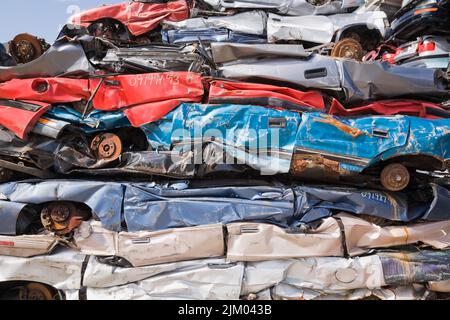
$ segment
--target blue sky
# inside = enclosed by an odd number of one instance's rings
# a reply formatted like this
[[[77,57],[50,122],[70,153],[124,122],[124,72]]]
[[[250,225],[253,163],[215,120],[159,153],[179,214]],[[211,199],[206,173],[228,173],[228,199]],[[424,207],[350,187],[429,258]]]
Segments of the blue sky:
[[[119,0],[2,0],[0,15],[0,43],[6,42],[10,40],[16,35],[20,33],[27,32],[44,38],[52,44],[59,32],[60,27],[65,24],[70,16],[80,10],[86,10],[104,4],[110,4],[124,2]]]

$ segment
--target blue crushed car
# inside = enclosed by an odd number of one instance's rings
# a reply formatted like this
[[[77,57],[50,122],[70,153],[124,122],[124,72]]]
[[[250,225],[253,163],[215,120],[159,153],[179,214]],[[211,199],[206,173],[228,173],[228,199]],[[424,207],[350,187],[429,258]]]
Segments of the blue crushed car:
[[[348,118],[341,118],[317,112],[306,112],[302,113],[249,105],[208,105],[184,103],[160,120],[134,128],[121,111],[111,112],[94,111],[85,118],[77,111],[66,106],[55,106],[43,116],[48,121],[40,122],[27,141],[21,140],[4,128],[0,133],[0,164],[7,169],[16,167],[19,171],[43,178],[65,175],[86,174],[90,175],[141,174],[180,178],[194,178],[224,174],[240,174],[271,176],[279,174],[294,178],[304,178],[324,181],[337,180],[380,179],[383,187],[392,191],[400,191],[408,186],[416,170],[433,171],[445,171],[448,167],[450,154],[450,119],[425,119],[407,116],[368,116]],[[99,140],[101,146],[109,150],[98,151]],[[15,167],[7,167],[10,162],[17,162]],[[19,158],[23,165],[17,166]]]

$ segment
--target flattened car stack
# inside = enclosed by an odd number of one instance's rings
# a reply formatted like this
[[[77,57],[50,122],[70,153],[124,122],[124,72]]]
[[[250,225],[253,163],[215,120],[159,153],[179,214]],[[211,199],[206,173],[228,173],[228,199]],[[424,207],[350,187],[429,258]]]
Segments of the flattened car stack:
[[[44,40],[23,33],[0,49],[0,297],[4,299],[288,299],[447,299],[450,291],[450,207],[449,174],[450,154],[449,15],[449,4],[447,0],[404,1],[263,0],[135,1],[95,8],[73,17],[50,47]]]

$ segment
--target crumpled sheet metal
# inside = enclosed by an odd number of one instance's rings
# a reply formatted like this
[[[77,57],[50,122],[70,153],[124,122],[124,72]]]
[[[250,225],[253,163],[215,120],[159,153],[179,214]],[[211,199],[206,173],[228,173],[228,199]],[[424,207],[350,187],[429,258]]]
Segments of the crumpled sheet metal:
[[[102,19],[109,18],[119,21],[125,25],[133,36],[140,36],[158,27],[163,20],[175,21],[186,20],[189,16],[189,8],[186,0],[178,0],[165,3],[150,3],[133,1],[103,6],[84,11],[71,17],[70,22],[74,25],[79,25],[84,27],[88,27],[92,23]]]
[[[365,298],[385,300],[424,300],[427,295],[427,290],[424,285],[416,284],[406,286],[390,287],[385,287],[378,289],[357,289],[334,293],[325,293],[319,290],[306,289],[300,288],[282,283],[269,290],[262,291],[262,294],[269,297],[273,300],[361,300]],[[258,297],[261,295],[258,292]]]
[[[132,283],[108,288],[100,287],[87,287],[87,299],[90,300],[203,300],[237,300],[240,298],[244,269],[244,264],[240,263],[234,264],[227,263],[222,260],[200,260],[190,267],[186,267],[172,272],[171,271]],[[126,271],[130,274],[136,273],[143,269],[130,269]],[[89,274],[85,276],[89,279]]]
[[[414,197],[409,197],[404,193],[359,189],[330,187],[326,188],[302,186],[295,188],[297,203],[295,217],[301,217],[302,222],[308,223],[319,220],[339,211],[343,211],[357,215],[364,214],[382,218],[393,221],[399,221],[408,222],[420,219],[430,221],[440,221],[449,219],[446,213],[448,210],[447,204],[450,199],[450,192],[445,188],[435,184],[430,184],[433,195],[433,200],[428,204],[413,203]]]
[[[323,14],[329,14],[343,12],[345,9],[357,7],[365,3],[363,0],[332,0],[325,4],[318,6],[310,3],[305,0],[229,0],[202,0],[217,10],[224,11],[230,9],[257,9],[276,10],[279,14],[297,16]]]
[[[273,43],[281,41],[288,41],[295,40],[304,41],[322,44],[326,44],[332,42],[336,32],[347,26],[354,25],[359,25],[366,26],[370,29],[379,31],[382,38],[385,34],[385,28],[384,21],[387,17],[383,11],[371,11],[367,12],[343,14],[339,14],[328,16],[308,16],[286,17],[273,14],[269,14],[267,22],[267,34],[269,43]]]
[[[256,44],[267,43],[267,39],[265,35],[264,36],[241,33],[240,32],[226,29],[220,29],[209,28],[205,29],[182,30],[174,29],[163,29],[161,32],[163,43],[172,44],[180,44],[199,43],[230,42],[237,43]]]
[[[41,56],[35,60],[28,63],[9,67],[0,67],[0,82],[8,81],[8,80],[20,78],[41,77],[52,77],[71,74],[75,75],[84,74],[89,74],[94,73],[95,69],[87,57],[81,43],[77,42],[58,41],[48,50]]]
[[[393,100],[381,100],[368,104],[351,108],[346,108],[336,100],[333,100],[328,113],[333,115],[346,117],[370,114],[373,115],[389,115],[406,114],[417,117],[429,119],[448,118],[450,117],[450,112],[438,104],[422,100],[400,99]]]
[[[54,255],[29,258],[0,257],[0,281],[35,281],[44,283],[69,293],[67,299],[79,299],[78,291],[83,287],[87,289],[87,299],[235,299],[257,293],[258,299],[320,299],[324,298],[349,299],[363,298],[383,289],[384,299],[397,299],[401,297],[415,297],[410,294],[392,295],[392,290],[404,290],[413,284],[415,288],[422,291],[423,285],[427,283],[429,287],[441,284],[444,290],[449,278],[449,251],[382,251],[369,256],[350,259],[329,257],[322,258],[318,257],[309,258],[242,263],[231,263],[221,258],[186,261],[132,268],[126,268],[103,264],[96,257],[83,255],[71,249],[60,249]],[[391,284],[400,285],[398,289],[390,287]],[[80,275],[85,261],[84,276]]]
[[[41,204],[54,201],[69,201],[83,203],[90,207],[95,217],[99,219],[112,230],[116,231],[120,231],[123,194],[123,186],[118,183],[109,183],[82,181],[55,180],[47,181],[20,183],[9,183],[0,185],[0,194],[5,200],[8,199],[11,203],[24,204]]]
[[[109,256],[109,255],[124,258],[135,267],[195,259],[203,259],[213,257],[220,257],[225,255],[223,226],[221,224],[166,230],[162,231],[150,232],[143,231],[134,233],[123,232],[119,233],[107,230],[101,227],[101,223],[92,221],[83,223],[76,231],[74,237],[74,241],[80,252],[88,255]]]
[[[371,256],[359,257],[351,259],[328,257],[315,257],[285,260],[271,260],[259,262],[248,262],[245,270],[242,294],[244,296],[262,291],[280,285],[288,285],[303,289],[319,290],[328,293],[334,293],[351,290],[365,288],[373,289],[386,286],[381,261],[377,255],[369,255]]]
[[[17,221],[21,212],[27,205],[26,203],[22,203],[7,201],[0,200],[0,219],[2,222],[0,225],[0,235],[16,235]]]
[[[107,50],[105,56],[100,60],[96,61],[97,66],[112,72],[134,73],[135,72],[148,72],[150,69],[156,72],[175,71],[190,71],[199,73],[204,72],[205,65],[207,62],[203,56],[196,52],[196,49],[192,46],[175,47],[171,46],[155,45],[135,48],[115,48]]]
[[[258,105],[281,108],[300,112],[305,111],[317,110],[325,112],[325,100],[323,95],[316,91],[310,91],[304,92],[285,87],[281,87],[264,84],[217,80],[209,81],[208,103],[221,104],[225,103],[238,104]]]
[[[40,235],[32,235],[10,236],[4,236],[0,235],[0,255],[6,256],[25,257],[31,257],[48,254],[52,252],[54,248],[58,245],[58,241],[53,235],[47,234]]]
[[[313,54],[306,51],[302,45],[282,44],[255,44],[223,43],[213,43],[211,46],[213,59],[216,64],[224,64],[239,60],[239,61],[247,59],[256,58],[306,58]]]
[[[85,256],[73,250],[63,249],[52,255],[40,256],[29,258],[24,258],[1,256],[0,261],[0,282],[13,281],[31,281],[38,282],[50,285],[58,289],[65,290],[80,290],[82,267]]]
[[[272,293],[282,289],[312,290],[322,294],[348,294],[350,290],[365,289],[373,290],[388,287],[407,285],[415,283],[425,283],[434,281],[441,283],[448,281],[450,268],[448,263],[449,251],[437,251],[423,250],[421,251],[380,251],[372,255],[348,259],[331,257],[318,257],[284,260],[274,260],[258,262],[249,262],[246,266],[242,291],[242,295],[246,296],[252,293],[258,293],[271,288]]]
[[[420,243],[434,248],[443,250],[450,246],[450,220],[436,222],[412,224],[405,226],[394,226],[380,227],[364,220],[345,214],[339,214],[337,217],[341,220],[345,234],[345,242],[348,252],[351,256],[355,256],[363,254],[373,248],[379,248],[405,245],[409,244]]]
[[[165,21],[162,24],[165,29],[187,30],[195,31],[197,29],[221,29],[221,28],[246,34],[259,35],[265,35],[267,20],[267,16],[265,12],[261,11],[252,11],[240,13],[230,16],[205,17],[193,18],[177,22]]]
[[[148,230],[161,230],[169,228],[180,228],[207,224],[226,223],[237,221],[269,221],[276,224],[287,226],[293,217],[294,201],[294,194],[291,189],[282,187],[225,187],[177,190],[144,184],[135,184],[131,187],[126,189],[124,204],[125,219],[129,231]]]
[[[448,79],[442,70],[422,69],[391,65],[385,62],[360,62],[349,60],[340,60],[311,53],[307,58],[300,59],[277,57],[273,57],[262,59],[254,59],[275,47],[282,51],[283,45],[260,45],[253,48],[249,51],[246,46],[227,43],[214,43],[211,48],[215,62],[220,64],[219,69],[224,78],[239,80],[250,80],[255,79],[289,84],[306,88],[311,88],[341,93],[340,102],[346,104],[357,104],[368,100],[407,97],[425,97],[445,98],[449,96],[448,85]]]
[[[249,223],[237,223],[227,225],[228,234],[227,241],[227,258],[231,261],[261,261],[275,259],[283,259],[309,257],[340,256],[350,255],[355,256],[369,252],[371,249],[421,243],[434,248],[443,250],[450,247],[450,220],[430,223],[423,223],[405,226],[394,226],[382,227],[347,214],[340,214],[335,217],[324,219],[320,226],[314,229],[306,231],[283,229],[273,225]]]
[[[86,287],[97,288],[109,288],[138,282],[153,277],[171,273],[176,273],[180,271],[185,271],[194,270],[202,265],[219,265],[223,264],[226,266],[227,262],[223,257],[217,258],[198,260],[193,260],[176,262],[154,265],[130,268],[123,267],[102,263],[96,256],[90,256],[84,275],[83,283]],[[235,265],[235,263],[230,263],[231,265]]]
[[[363,214],[384,218],[388,220],[408,222],[420,219],[431,221],[449,220],[449,191],[437,185],[432,184],[433,198],[427,202],[410,204],[406,194],[372,190],[363,190],[348,188],[327,188],[302,186],[292,187],[277,185],[212,187],[189,187],[188,183],[162,185],[147,183],[96,182],[72,180],[56,180],[7,183],[0,186],[2,225],[0,234],[15,235],[19,214],[27,204],[39,204],[55,201],[71,201],[84,203],[89,206],[104,228],[113,231],[154,231],[221,223],[226,224],[234,222],[260,222],[271,223],[285,228],[298,226],[300,222],[310,223],[343,211],[358,215]]]
[[[27,134],[32,130],[42,116],[51,108],[51,104],[35,101],[23,101],[16,104],[15,102],[2,100],[0,103],[0,124],[4,127],[15,133],[20,139],[25,139]],[[1,90],[1,83],[0,88]]]

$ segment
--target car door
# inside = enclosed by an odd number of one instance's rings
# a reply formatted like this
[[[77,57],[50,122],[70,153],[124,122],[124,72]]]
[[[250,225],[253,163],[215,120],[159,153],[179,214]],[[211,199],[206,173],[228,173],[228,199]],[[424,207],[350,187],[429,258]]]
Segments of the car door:
[[[342,162],[349,162],[350,160],[362,166],[366,166],[375,158],[389,149],[403,146],[408,142],[410,127],[410,122],[407,116],[377,116],[350,118],[341,118],[319,113],[304,113],[297,137],[296,153],[303,153],[320,154],[325,157]]]
[[[302,116],[298,113],[264,107],[239,105],[210,105],[184,104],[177,110],[174,121],[172,141],[173,146],[186,145],[189,139],[197,142],[210,143],[222,146],[227,153],[237,159],[244,160],[245,164],[253,163],[258,170],[270,166],[270,157],[277,158],[282,158],[290,161],[294,150],[296,133]]]

